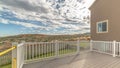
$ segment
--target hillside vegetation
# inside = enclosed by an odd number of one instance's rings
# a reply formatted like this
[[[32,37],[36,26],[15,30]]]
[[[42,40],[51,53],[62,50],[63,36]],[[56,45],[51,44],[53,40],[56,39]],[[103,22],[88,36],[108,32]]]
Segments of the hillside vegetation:
[[[24,34],[20,35],[12,36],[6,37],[2,37],[0,38],[0,42],[7,42],[5,41],[10,42],[19,42],[23,41],[30,42],[49,42],[57,40],[61,41],[60,40],[64,41],[65,40],[76,40],[79,36],[79,38],[82,37],[88,37],[91,35],[89,34],[81,34],[67,35],[51,35],[37,34]]]

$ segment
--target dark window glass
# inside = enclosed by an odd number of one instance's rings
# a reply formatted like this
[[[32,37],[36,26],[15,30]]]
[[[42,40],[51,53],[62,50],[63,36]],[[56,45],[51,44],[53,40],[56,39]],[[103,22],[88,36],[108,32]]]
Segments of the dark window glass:
[[[97,24],[98,26],[97,28],[98,32],[103,32],[107,31],[107,22],[100,22]]]
[[[107,24],[108,23],[104,22],[102,24],[102,31],[107,31]]]

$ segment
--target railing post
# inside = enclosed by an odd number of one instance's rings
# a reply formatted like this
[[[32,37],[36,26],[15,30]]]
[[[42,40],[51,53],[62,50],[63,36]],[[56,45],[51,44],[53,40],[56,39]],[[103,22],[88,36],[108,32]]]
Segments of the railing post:
[[[27,50],[26,50],[27,48],[25,47],[24,43],[25,44],[25,41],[21,41],[21,43],[23,43],[22,49],[23,49],[23,55],[22,58],[24,63],[24,60],[26,59],[27,56]],[[25,50],[26,52],[24,52]],[[25,48],[26,48],[26,49]]]
[[[116,57],[116,41],[114,39],[113,44],[113,57]]]
[[[77,55],[80,51],[80,41],[78,37],[77,44]]]
[[[58,41],[56,39],[55,44],[55,55],[57,58],[58,54],[58,50],[59,44],[58,46]]]
[[[94,40],[90,40],[90,51],[94,50],[93,49],[93,43],[92,45],[93,41]]]
[[[12,50],[12,68],[18,68],[17,65],[17,44],[19,43],[12,43],[12,46],[16,46],[16,49]]]
[[[24,53],[25,49],[25,45],[24,47],[25,41],[21,41],[22,45],[23,43],[22,50],[23,53],[22,58],[24,64],[25,56],[25,51]]]

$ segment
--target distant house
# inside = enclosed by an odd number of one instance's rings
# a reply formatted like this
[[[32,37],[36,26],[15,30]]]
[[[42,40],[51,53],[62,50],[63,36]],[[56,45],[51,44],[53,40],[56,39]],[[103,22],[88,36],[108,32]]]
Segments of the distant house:
[[[96,0],[92,6],[90,7],[91,13],[91,39],[93,40],[108,41],[117,40],[115,41],[120,41],[120,0]]]

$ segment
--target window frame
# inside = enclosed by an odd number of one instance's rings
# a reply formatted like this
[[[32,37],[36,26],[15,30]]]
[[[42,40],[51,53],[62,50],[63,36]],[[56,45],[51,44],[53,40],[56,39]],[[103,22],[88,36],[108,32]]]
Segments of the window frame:
[[[99,33],[108,33],[108,20],[103,20],[105,21],[101,21],[97,22],[96,26],[97,26],[96,28],[96,32]],[[106,22],[106,31],[98,31],[98,25],[100,23],[104,23],[102,22]]]

